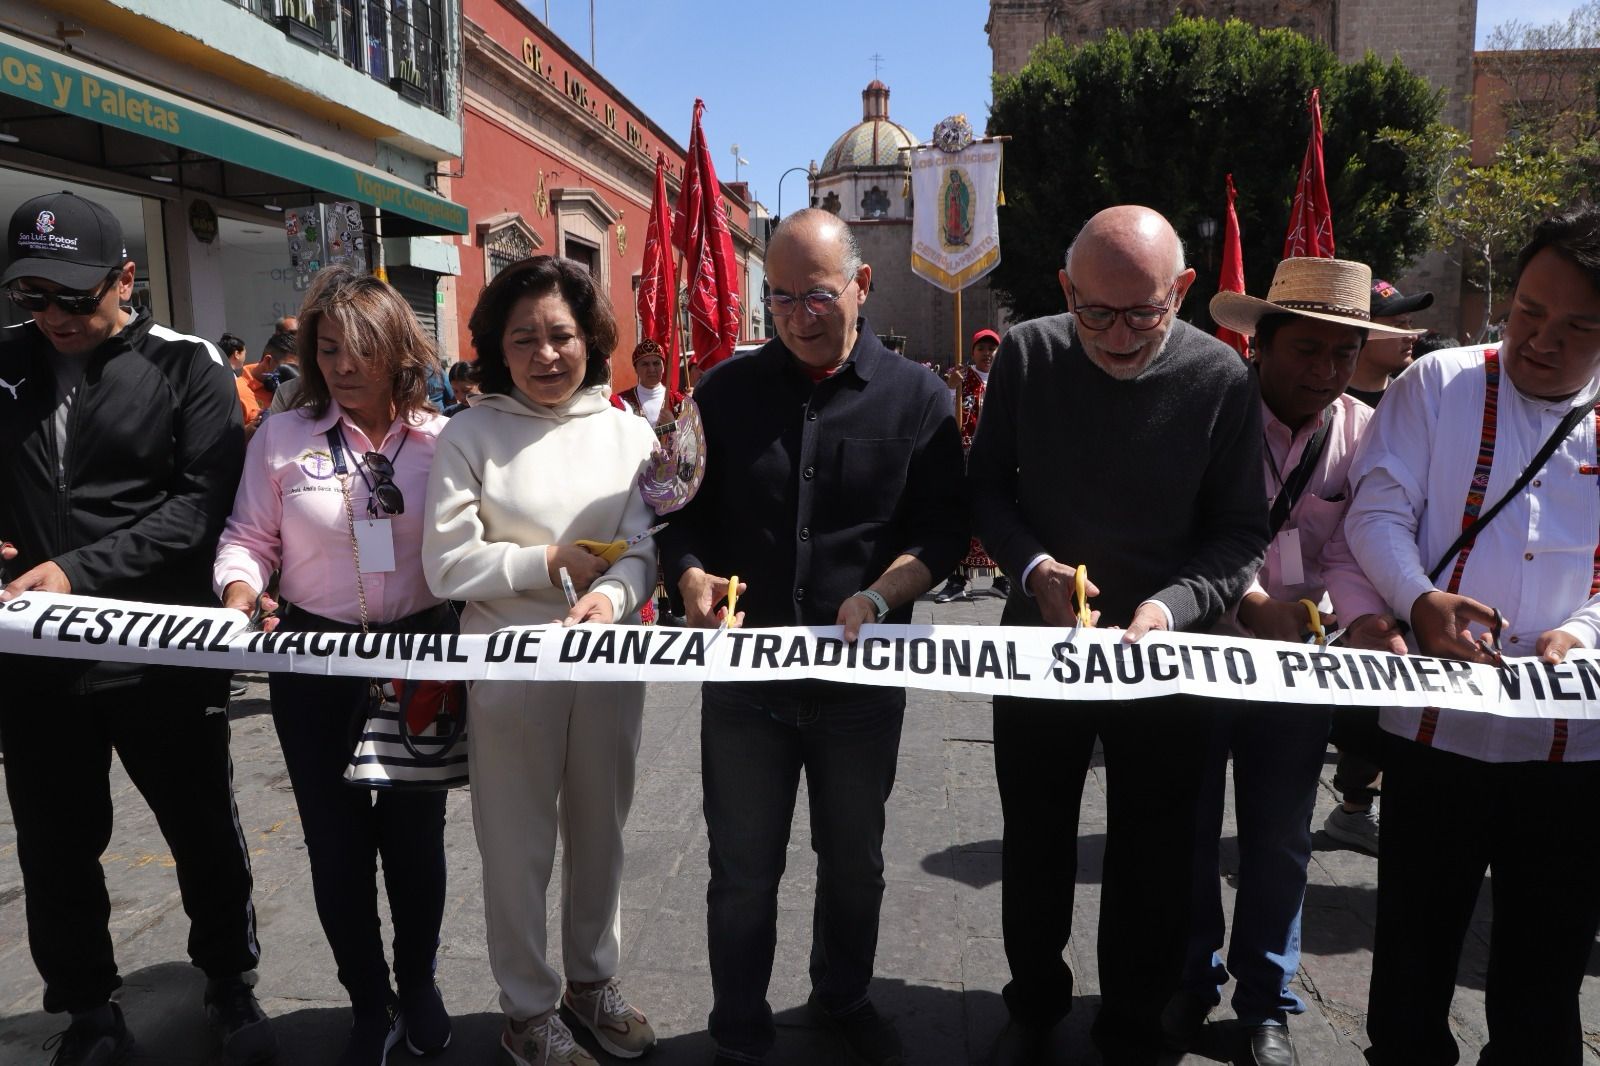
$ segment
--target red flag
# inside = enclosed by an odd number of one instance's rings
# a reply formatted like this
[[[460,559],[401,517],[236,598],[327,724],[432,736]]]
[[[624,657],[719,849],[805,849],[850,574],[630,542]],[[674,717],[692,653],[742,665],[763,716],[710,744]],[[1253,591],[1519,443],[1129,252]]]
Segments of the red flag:
[[[696,98],[686,167],[678,201],[673,241],[686,258],[692,340],[698,365],[704,371],[732,354],[740,332],[740,312],[737,272],[728,221],[709,151],[706,146],[701,125],[704,102]]]
[[[1242,260],[1242,248],[1237,214],[1235,207],[1236,193],[1230,172],[1226,177],[1227,202],[1224,241],[1218,290],[1243,294],[1246,290]],[[1219,326],[1216,331],[1216,336],[1236,350],[1242,358],[1247,354],[1248,342],[1244,336],[1228,328]]]
[[[658,152],[654,195],[648,227],[637,301],[637,308],[644,336],[658,343],[666,354],[667,384],[670,391],[677,391],[679,379],[678,334],[676,319],[676,269],[672,255],[672,209],[667,199],[664,153]]]
[[[1313,89],[1308,107],[1311,115],[1312,130],[1297,185],[1282,257],[1334,257],[1335,249],[1330,206],[1325,183],[1322,123],[1320,105],[1320,89]]]

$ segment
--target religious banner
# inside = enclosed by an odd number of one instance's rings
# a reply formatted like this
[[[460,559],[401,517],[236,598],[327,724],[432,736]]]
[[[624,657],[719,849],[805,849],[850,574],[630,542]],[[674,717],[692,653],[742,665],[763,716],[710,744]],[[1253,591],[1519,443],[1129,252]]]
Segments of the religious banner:
[[[934,130],[934,144],[911,149],[911,181],[915,206],[910,264],[915,273],[948,292],[958,292],[992,270],[1000,261],[997,207],[999,201],[1003,144],[998,141],[975,141],[963,115],[945,119]]]
[[[1502,668],[1429,657],[1181,632],[1155,632],[1130,645],[1119,630],[1073,627],[865,625],[854,643],[844,640],[841,626],[756,629],[702,629],[609,625],[511,627],[483,634],[252,631],[239,611],[29,592],[0,606],[0,654],[356,677],[580,682],[633,681],[684,683],[801,679],[1069,701],[1140,699],[1184,693],[1214,699],[1280,704],[1285,714],[1303,705],[1447,708],[1517,718],[1600,719],[1600,656],[1577,649],[1560,665],[1533,657],[1507,658]]]

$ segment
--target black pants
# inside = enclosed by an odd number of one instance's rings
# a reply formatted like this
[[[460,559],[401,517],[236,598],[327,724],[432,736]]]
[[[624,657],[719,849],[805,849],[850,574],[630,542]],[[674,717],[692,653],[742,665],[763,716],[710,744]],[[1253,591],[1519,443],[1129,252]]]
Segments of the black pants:
[[[1376,1066],[1450,1066],[1458,1061],[1458,1050],[1448,1022],[1463,943],[1486,869],[1491,877],[1493,921],[1485,999],[1489,1041],[1479,1063],[1575,1066],[1585,1060],[1578,993],[1600,921],[1600,762],[1491,764],[1436,750],[1386,733],[1383,754],[1385,781],[1375,947],[1369,1000],[1367,1060]]]
[[[1102,1006],[1093,1033],[1105,1051],[1153,1048],[1159,1039],[1159,1012],[1181,983],[1189,925],[1194,822],[1210,720],[1205,700],[1179,696],[1116,703],[1060,702],[1004,697],[994,699],[994,750],[1004,821],[1002,864],[1002,929],[1012,978],[1003,991],[1011,1016],[1025,1024],[1045,1026],[1058,1021],[1070,1008],[1074,980],[1063,955],[1072,927],[1080,801],[1097,734],[1103,744],[1108,782],[1107,823],[1098,948]]]
[[[778,685],[709,683],[702,688],[702,759],[705,815],[709,837],[708,948],[714,999],[708,1030],[721,1051],[737,1058],[758,1062],[773,1046],[775,1030],[767,994],[775,955],[778,900],[800,775],[806,773],[813,850],[818,855],[809,971],[814,993],[828,1012],[845,1013],[866,1001],[874,964],[884,887],[882,844],[885,827],[885,805],[893,787],[905,705],[904,689],[839,687],[823,697]]]
[[[1384,734],[1378,723],[1378,707],[1340,707],[1334,709],[1331,741],[1340,752],[1333,784],[1343,801],[1358,806],[1370,806],[1379,792],[1374,786],[1381,772],[1380,753]]]
[[[446,793],[442,791],[378,791],[346,783],[342,777],[354,744],[353,721],[368,706],[366,679],[276,673],[269,675],[273,717],[305,835],[316,908],[336,962],[339,979],[357,1010],[377,1008],[392,998],[389,967],[384,954],[377,900],[377,862],[381,856],[393,927],[394,978],[401,988],[423,988],[432,982],[444,905],[446,870],[443,839]],[[336,631],[352,627],[294,611],[285,622],[285,629]],[[424,629],[425,625],[400,623],[395,628]]]
[[[14,820],[25,894],[29,946],[45,985],[43,1008],[50,1012],[90,1010],[104,1003],[121,984],[109,931],[110,903],[101,856],[110,840],[113,815],[108,773],[113,749],[153,812],[174,859],[184,908],[190,920],[188,951],[191,961],[213,979],[253,970],[259,958],[249,861],[233,798],[228,719],[223,708],[210,708],[179,671],[157,671],[140,683],[91,695],[10,694],[0,710],[0,744],[4,747],[6,787]]]

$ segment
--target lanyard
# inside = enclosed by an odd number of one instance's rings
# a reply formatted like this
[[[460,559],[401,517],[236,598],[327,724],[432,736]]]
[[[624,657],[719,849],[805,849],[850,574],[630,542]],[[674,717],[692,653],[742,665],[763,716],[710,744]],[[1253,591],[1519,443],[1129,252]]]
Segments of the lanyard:
[[[345,461],[345,452],[349,453],[351,459],[368,490],[369,495],[367,505],[369,516],[375,516],[377,510],[373,482],[369,477],[365,466],[348,446],[343,435],[341,426],[337,423],[326,432],[326,438],[329,444],[335,474],[342,478],[349,477],[349,468]],[[391,466],[396,462],[408,435],[402,428],[401,439],[394,456],[388,458]]]

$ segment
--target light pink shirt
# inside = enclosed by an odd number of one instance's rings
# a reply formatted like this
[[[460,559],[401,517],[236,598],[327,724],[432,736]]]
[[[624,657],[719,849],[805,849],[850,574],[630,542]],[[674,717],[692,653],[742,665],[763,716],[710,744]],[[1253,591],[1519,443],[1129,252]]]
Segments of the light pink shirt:
[[[1247,592],[1262,592],[1276,600],[1293,603],[1305,597],[1328,609],[1323,600],[1325,592],[1342,625],[1370,611],[1383,611],[1383,604],[1337,537],[1349,504],[1348,474],[1358,441],[1372,414],[1371,408],[1344,394],[1333,403],[1331,414],[1317,416],[1294,432],[1263,402],[1263,487],[1269,511],[1283,485],[1300,463],[1310,439],[1326,416],[1333,420],[1322,455],[1284,526],[1269,546],[1265,560]],[[1285,545],[1284,529],[1298,531],[1302,581],[1287,581],[1282,553]],[[1250,635],[1233,611],[1226,616],[1222,628]]]
[[[394,541],[395,570],[361,575],[369,623],[391,622],[442,602],[428,588],[420,563],[427,484],[437,439],[447,420],[438,414],[422,414],[420,424],[404,425],[397,419],[377,446],[334,403],[323,417],[313,420],[301,409],[268,418],[249,444],[243,476],[214,561],[213,580],[218,596],[234,580],[262,590],[274,569],[281,569],[280,598],[309,612],[346,623],[360,621],[356,568],[340,477],[336,476],[326,432],[338,422],[348,450],[344,456],[355,519],[367,519],[369,488],[353,460],[378,449],[391,458],[405,505],[404,513],[388,518]]]

